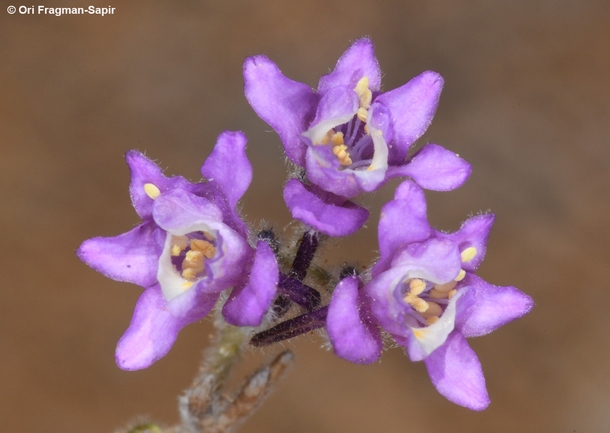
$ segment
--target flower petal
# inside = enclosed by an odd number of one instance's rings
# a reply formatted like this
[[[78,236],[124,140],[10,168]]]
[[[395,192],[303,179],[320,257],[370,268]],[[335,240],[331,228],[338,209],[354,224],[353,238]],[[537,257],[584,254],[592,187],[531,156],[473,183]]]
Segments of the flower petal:
[[[475,271],[483,261],[486,253],[486,246],[490,231],[495,219],[495,215],[490,213],[473,217],[464,222],[458,231],[449,234],[439,233],[438,235],[448,239],[456,243],[461,252],[470,247],[476,248],[476,253],[472,259],[467,262],[462,262],[462,268],[467,271]]]
[[[410,177],[422,187],[426,189],[437,191],[449,191],[458,188],[467,180],[470,175],[472,170],[470,164],[461,158],[456,154],[436,144],[427,144],[415,154],[411,160],[402,166],[392,167],[388,169],[388,178],[407,176]]]
[[[475,353],[470,347],[463,335],[456,331],[447,338],[445,343],[424,360],[433,384],[440,393],[452,402],[476,411],[481,411],[488,407],[490,400],[486,389],[485,380],[480,363]]]
[[[352,88],[344,87],[337,87],[330,90],[325,94],[321,98],[316,111],[316,115],[309,129],[302,135],[308,138],[314,146],[319,145],[329,131],[339,125],[349,122],[356,113],[359,107],[358,102],[358,97]]]
[[[286,185],[284,189],[284,199],[291,212],[293,218],[301,221],[313,227],[323,233],[334,237],[345,236],[353,233],[363,226],[367,219],[369,214],[367,210],[351,202],[347,201],[341,205],[333,204],[324,201],[317,195],[312,192],[304,185],[296,179],[291,179]]]
[[[247,140],[245,135],[239,131],[235,132],[225,131],[219,136],[216,144],[212,152],[206,160],[201,168],[202,175],[207,179],[210,184],[215,185],[223,192],[232,209],[236,206],[237,202],[243,195],[251,183],[252,177],[252,166],[246,155],[246,146]]]
[[[306,146],[300,139],[301,133],[307,130],[310,122],[314,115],[318,97],[309,86],[289,79],[284,76],[276,65],[263,55],[246,58],[243,68],[246,98],[256,113],[278,133],[284,145],[286,155],[297,165],[304,166]]]
[[[236,326],[260,326],[265,313],[269,310],[276,294],[279,275],[278,265],[272,249],[266,242],[259,240],[254,260],[251,270],[248,285],[234,288],[231,294],[224,305],[222,312],[227,322]]]
[[[379,90],[381,79],[381,72],[376,58],[374,52],[373,42],[368,38],[362,38],[357,40],[343,53],[332,72],[321,77],[317,89],[319,94],[323,94],[334,87],[345,86],[353,89],[361,78],[365,76],[369,78],[369,88],[372,90]]]
[[[195,185],[188,181],[184,178],[179,176],[168,178],[163,175],[162,171],[158,165],[138,151],[133,150],[126,152],[126,160],[131,172],[130,190],[130,194],[134,208],[140,217],[144,220],[151,218],[153,202],[152,198],[148,196],[144,189],[144,185],[150,183],[157,187],[161,193],[177,188],[193,192],[198,189],[199,185]]]
[[[420,278],[436,284],[443,284],[453,280],[458,274],[461,268],[461,259],[457,246],[451,241],[444,239],[433,238],[421,243],[412,243],[406,246],[401,252],[397,254],[392,262],[391,267],[405,269],[405,275],[408,271],[409,278]]]
[[[375,99],[375,103],[380,103],[386,106],[392,113],[394,132],[394,145],[391,150],[390,165],[402,164],[406,158],[407,152],[412,143],[424,134],[431,122],[437,108],[444,81],[440,75],[431,71],[427,71],[414,78],[404,85],[398,88],[382,94]]]
[[[387,270],[396,252],[403,246],[415,242],[420,242],[430,237],[432,230],[427,220],[427,212],[425,196],[421,188],[411,181],[404,181],[397,189],[393,200],[384,205],[381,211],[378,232],[380,259],[373,269],[373,276]]]
[[[161,195],[155,199],[153,210],[153,218],[158,225],[165,230],[174,232],[185,231],[178,234],[185,234],[192,230],[188,229],[192,226],[214,222],[221,222],[223,218],[221,210],[212,202],[204,198],[194,195],[179,189],[170,191]]]
[[[84,241],[77,251],[78,257],[84,262],[97,271],[114,280],[128,282],[146,287],[156,283],[157,263],[162,250],[165,237],[165,233],[155,223],[150,221],[140,224],[128,232],[115,237],[98,237]]]
[[[411,333],[407,335],[407,347],[409,356],[412,361],[419,361],[426,358],[444,343],[449,335],[455,329],[456,311],[461,297],[467,292],[467,287],[456,293],[451,299],[440,319],[434,324],[421,328],[412,328]]]
[[[340,282],[333,293],[328,312],[326,327],[335,352],[339,356],[349,361],[361,364],[368,364],[377,360],[381,356],[382,344],[381,335],[378,327],[371,322],[368,306],[362,300],[362,295],[359,296],[359,280],[354,277],[347,277]]]
[[[525,315],[533,308],[534,304],[532,298],[512,286],[495,286],[488,283],[474,274],[468,273],[462,284],[468,287],[474,298],[473,306],[462,311],[458,310],[458,317],[456,321],[456,327],[467,337],[472,337],[485,335],[509,322]]]
[[[187,316],[177,317],[171,314],[166,307],[167,303],[158,284],[144,291],[137,302],[131,324],[118,343],[116,351],[116,363],[122,370],[137,370],[146,368],[167,354],[177,337],[178,332],[186,325],[202,318],[207,315],[214,305],[219,295],[209,295],[198,304],[196,309],[192,310]]]

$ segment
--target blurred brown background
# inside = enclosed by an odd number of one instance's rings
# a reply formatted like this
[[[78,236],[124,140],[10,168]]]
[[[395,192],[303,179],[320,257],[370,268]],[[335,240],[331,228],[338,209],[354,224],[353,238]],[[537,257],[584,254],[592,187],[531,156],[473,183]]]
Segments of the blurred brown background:
[[[106,279],[79,262],[73,252],[86,237],[124,233],[139,220],[130,205],[124,151],[137,147],[161,162],[169,174],[181,174],[198,181],[200,166],[222,129],[241,129],[249,136],[255,179],[243,203],[244,213],[255,222],[265,218],[281,227],[291,220],[280,196],[286,173],[278,136],[252,112],[243,95],[241,68],[245,56],[263,53],[278,63],[287,76],[314,86],[353,39],[369,34],[375,42],[386,89],[393,89],[427,68],[440,72],[447,80],[435,121],[420,142],[437,142],[457,152],[473,164],[475,173],[463,188],[452,193],[428,193],[431,222],[441,229],[454,230],[468,214],[490,209],[498,215],[481,275],[497,285],[514,285],[533,296],[537,305],[531,314],[486,337],[470,340],[484,367],[492,403],[486,412],[474,413],[445,401],[430,384],[423,364],[413,364],[397,349],[389,350],[375,366],[353,366],[321,348],[323,338],[305,337],[285,345],[296,350],[297,362],[287,378],[242,432],[309,432],[610,432],[610,291],[608,273],[610,261],[610,138],[608,119],[610,104],[610,2],[589,0],[367,1],[169,1],[114,2],[114,16],[70,16],[8,15],[5,0],[0,8],[0,196],[2,300],[0,304],[0,423],[6,432],[111,432],[139,414],[148,414],[165,423],[177,422],[176,396],[189,384],[211,328],[207,321],[186,327],[170,354],[146,371],[123,372],[114,365],[114,346],[129,323],[140,288]],[[326,247],[328,256],[368,262],[376,249],[375,215],[364,232]],[[375,209],[391,197],[393,184],[364,201]],[[89,6],[81,1],[56,1],[45,6]]]

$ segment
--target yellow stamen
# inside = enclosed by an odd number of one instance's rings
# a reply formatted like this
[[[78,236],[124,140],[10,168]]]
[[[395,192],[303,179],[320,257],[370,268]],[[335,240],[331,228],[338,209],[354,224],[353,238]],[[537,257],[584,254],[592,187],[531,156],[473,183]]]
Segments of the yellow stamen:
[[[183,289],[186,290],[190,288],[194,283],[195,282],[189,281],[184,281],[182,284]]]
[[[182,264],[182,268],[183,270],[182,274],[185,279],[190,280],[195,279],[196,275],[204,270],[204,256],[202,252],[192,250],[187,252],[184,260]]]
[[[462,262],[467,263],[471,261],[476,255],[478,250],[474,247],[469,247],[467,248],[461,252],[461,256]]]
[[[461,269],[458,275],[455,279],[457,282],[461,281],[465,278],[466,272],[462,269]]]
[[[426,318],[432,316],[440,316],[442,313],[442,309],[439,304],[438,304],[434,302],[427,302],[428,307],[425,311],[421,312],[420,312],[424,318]]]
[[[333,148],[333,152],[337,157],[341,165],[348,166],[352,164],[352,162],[351,158],[349,154],[346,150],[347,146],[343,144],[341,144],[334,147]]]
[[[433,288],[433,289],[429,291],[429,295],[431,298],[440,299],[444,299],[448,297],[448,292],[443,292]]]
[[[451,290],[448,294],[448,299],[451,299],[457,292],[457,290],[455,289],[453,290]]]
[[[182,276],[187,280],[194,280],[196,277],[197,272],[194,269],[188,268],[184,270],[183,269]]]
[[[203,240],[197,239],[193,239],[190,243],[191,251],[196,251],[202,253],[205,258],[210,259],[214,257],[216,253],[216,249],[210,242]]]
[[[426,325],[429,326],[439,321],[439,317],[437,316],[431,316],[426,319]]]
[[[360,107],[357,112],[357,116],[362,122],[366,122],[367,119],[368,111],[366,108]]]
[[[330,139],[331,141],[335,146],[344,144],[344,136],[343,132],[339,131],[331,136]]]
[[[189,244],[189,240],[187,236],[173,236],[172,239],[171,255],[176,256],[180,255],[181,251],[185,249]]]
[[[421,313],[429,309],[428,303],[417,296],[422,293],[426,286],[425,282],[420,279],[414,279],[409,282],[409,290],[403,298],[405,302],[413,307],[417,311]]]
[[[144,190],[148,197],[149,196],[153,200],[157,198],[161,193],[158,187],[151,183],[148,183],[144,184]]]
[[[215,239],[215,237],[210,233],[206,231],[203,232],[203,233],[205,237],[208,241],[214,241]]]
[[[358,82],[354,90],[358,96],[359,100],[359,106],[368,109],[370,106],[372,99],[372,93],[369,88],[369,81],[368,77],[364,76]]]
[[[410,294],[411,294],[416,296],[420,294],[425,290],[426,286],[425,282],[423,280],[419,279],[414,279],[409,282]]]
[[[456,284],[457,286],[457,280],[456,282],[455,280],[448,283],[435,285],[434,288],[437,291],[446,293],[455,288]]]

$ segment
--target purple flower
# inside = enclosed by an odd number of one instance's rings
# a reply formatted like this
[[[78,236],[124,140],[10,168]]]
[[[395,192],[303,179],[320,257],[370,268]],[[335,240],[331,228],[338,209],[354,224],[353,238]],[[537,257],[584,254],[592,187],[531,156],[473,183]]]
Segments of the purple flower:
[[[275,64],[264,56],[249,57],[244,64],[245,95],[257,114],[277,131],[281,138],[287,155],[293,163],[306,169],[307,178],[315,187],[298,186],[296,181],[288,183],[284,197],[294,217],[331,236],[340,236],[354,232],[362,226],[368,215],[365,209],[356,207],[347,200],[365,192],[374,191],[392,177],[409,176],[424,188],[442,191],[452,190],[462,185],[471,172],[470,165],[454,153],[436,144],[429,144],[407,159],[408,148],[426,131],[436,110],[443,83],[442,77],[433,71],[424,72],[399,88],[384,93],[380,92],[381,75],[371,39],[364,38],[354,42],[341,57],[332,72],[320,78],[316,92],[304,84],[287,79]],[[339,211],[350,218],[336,221],[327,216]],[[327,191],[326,195],[318,194],[319,190]]]
[[[494,286],[477,277],[474,273],[485,256],[487,239],[495,217],[490,213],[469,218],[456,233],[447,234],[436,231],[427,223],[425,199],[421,188],[407,180],[396,191],[395,198],[383,207],[379,227],[380,260],[373,269],[371,281],[361,288],[359,281],[354,278],[343,280],[332,295],[327,318],[327,329],[337,355],[353,362],[370,364],[380,356],[382,344],[377,325],[390,334],[398,344],[404,347],[412,361],[424,360],[432,382],[439,392],[453,402],[474,410],[483,410],[488,406],[489,400],[481,367],[476,355],[467,343],[466,338],[484,335],[511,321],[524,315],[533,307],[532,299],[515,288]]]
[[[125,156],[131,172],[130,193],[134,207],[143,221],[131,231],[115,237],[99,237],[84,241],[77,252],[78,257],[94,269],[115,280],[134,283],[145,288],[136,305],[131,324],[119,342],[116,351],[116,361],[121,369],[134,370],[148,367],[168,352],[183,327],[206,316],[216,304],[221,292],[230,287],[234,288],[223,308],[225,319],[232,324],[242,326],[259,326],[274,298],[278,276],[278,268],[273,251],[265,242],[259,241],[255,251],[247,242],[248,230],[237,214],[236,204],[251,183],[252,167],[245,153],[246,139],[241,132],[226,132],[221,134],[213,151],[200,170],[207,181],[193,184],[181,177],[166,178],[158,166],[139,152],[131,151]]]

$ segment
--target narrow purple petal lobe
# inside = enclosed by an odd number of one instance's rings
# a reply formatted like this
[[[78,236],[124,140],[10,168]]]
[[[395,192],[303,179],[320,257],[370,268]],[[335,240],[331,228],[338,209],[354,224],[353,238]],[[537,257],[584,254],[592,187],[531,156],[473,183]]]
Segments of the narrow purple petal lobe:
[[[339,356],[354,363],[367,364],[375,361],[381,356],[382,344],[381,335],[378,327],[371,323],[367,305],[362,300],[362,296],[359,292],[359,280],[354,277],[348,277],[340,282],[333,293],[328,312],[326,327],[335,352]]]
[[[114,280],[128,282],[145,287],[152,285],[156,282],[157,265],[165,239],[165,233],[152,222],[146,222],[137,226],[128,232],[115,237],[98,237],[84,241],[77,251],[78,257],[84,262],[97,271]]]
[[[314,115],[317,102],[317,96],[309,86],[289,79],[282,74],[278,67],[265,56],[255,56],[246,59],[243,68],[246,98],[256,113],[278,133],[284,145],[287,156],[297,165],[304,166],[306,145],[301,142],[300,136],[302,132],[306,131]]]
[[[204,163],[201,169],[202,175],[207,179],[210,184],[217,185],[228,201],[230,207],[234,208],[238,201],[243,195],[249,186],[252,179],[252,166],[246,155],[246,145],[247,141],[245,135],[241,132],[230,132],[226,131],[219,136],[216,145],[211,153]]]
[[[367,38],[363,38],[354,42],[341,56],[332,72],[320,78],[318,86],[318,93],[322,94],[326,93],[329,89],[340,86],[348,87],[353,89],[361,78],[365,76],[368,77],[371,90],[379,90],[381,79],[381,72],[375,55],[373,42]]]
[[[380,217],[378,232],[380,255],[380,259],[373,271],[374,276],[387,269],[395,253],[402,246],[414,242],[420,242],[428,238],[432,230],[427,220],[427,211],[424,193],[415,183],[406,180],[397,189],[395,193],[395,199],[383,206]]]
[[[279,269],[272,249],[267,243],[261,240],[257,243],[257,248],[248,284],[242,287],[238,287],[234,289],[225,304],[222,311],[224,316],[228,323],[237,326],[260,326],[264,316],[271,306],[277,291],[277,285],[279,277]]]
[[[468,273],[462,284],[469,286],[474,299],[474,307],[468,309],[458,316],[457,327],[466,337],[473,337],[485,335],[493,331],[507,323],[525,315],[533,308],[534,303],[531,297],[511,286],[504,287],[491,285],[475,275]]]
[[[428,144],[418,151],[408,163],[402,166],[392,167],[388,170],[388,178],[407,176],[410,177],[422,187],[426,189],[437,191],[449,191],[458,188],[467,180],[470,175],[472,170],[470,164],[456,154],[436,144]]]
[[[480,363],[475,353],[470,347],[462,334],[454,331],[447,339],[445,343],[424,360],[431,380],[438,391],[450,401],[473,410],[480,411],[488,407],[490,400],[486,389],[485,380]]]
[[[336,237],[342,236],[346,236],[355,232],[362,227],[368,218],[369,214],[367,210],[348,201],[341,206],[327,203],[310,191],[299,180],[293,179],[286,184],[284,191],[284,199],[292,214],[293,218],[301,221],[311,226],[325,234]]]
[[[144,291],[138,300],[130,326],[118,343],[116,351],[116,363],[122,370],[137,370],[146,368],[167,354],[176,340],[178,332],[186,325],[202,318],[210,312],[219,295],[209,296],[200,303],[197,314],[178,318],[171,314],[166,307],[167,302],[158,285]]]
[[[444,81],[440,75],[431,71],[426,71],[411,80],[403,86],[380,95],[374,102],[385,105],[391,112],[394,122],[394,145],[390,159],[390,164],[401,164],[405,160],[408,150],[413,143],[424,134],[431,122],[437,108]]]

